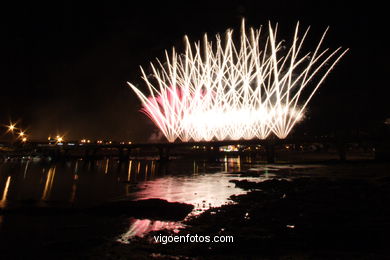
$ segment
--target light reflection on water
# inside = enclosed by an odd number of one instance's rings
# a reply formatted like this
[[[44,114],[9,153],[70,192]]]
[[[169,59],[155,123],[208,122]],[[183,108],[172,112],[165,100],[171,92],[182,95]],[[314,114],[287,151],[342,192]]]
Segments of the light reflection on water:
[[[177,160],[162,164],[155,161],[141,160],[132,160],[121,163],[119,161],[107,158],[96,161],[86,161],[78,160],[51,164],[31,161],[20,161],[0,162],[0,207],[22,207],[26,202],[30,205],[72,207],[86,207],[100,204],[104,202],[116,200],[131,200],[155,198],[165,199],[170,202],[179,202],[193,204],[195,208],[191,215],[197,214],[211,207],[217,207],[229,202],[228,198],[234,194],[241,194],[245,192],[237,187],[228,180],[244,178],[228,172],[246,170],[252,166],[248,164],[242,165],[240,158],[230,158],[224,157],[220,163],[211,163],[204,161],[183,161]],[[180,222],[175,222],[129,218],[129,230],[121,235],[119,239],[124,242],[135,236],[141,236],[150,231],[156,231],[165,228],[175,230],[182,226]],[[1,228],[7,224],[7,216],[0,216],[2,224]],[[264,176],[258,179],[263,180],[269,176]]]
[[[146,234],[150,232],[162,230],[170,230],[176,233],[179,232],[180,229],[186,226],[180,222],[172,221],[162,221],[146,219],[142,219],[130,218],[129,222],[129,226],[130,226],[128,231],[120,235],[116,241],[121,243],[128,244],[132,238],[137,237],[142,237]]]
[[[239,188],[235,188],[234,184],[229,183],[233,176],[222,172],[211,174],[201,174],[189,176],[169,176],[149,181],[139,185],[141,190],[131,194],[137,198],[149,199],[152,198],[159,198],[174,202],[179,202],[193,204],[195,207],[195,211],[201,211],[213,207],[217,207],[227,202],[227,198],[234,194],[241,194],[245,192]],[[240,178],[234,175],[234,178],[240,179]]]
[[[160,198],[172,202],[180,202],[194,205],[194,210],[188,216],[193,216],[213,207],[218,207],[229,202],[228,198],[234,194],[243,194],[247,192],[235,187],[236,186],[228,181],[232,179],[244,179],[235,175],[227,174],[224,172],[219,172],[211,174],[200,173],[196,170],[195,174],[188,176],[169,176],[149,181],[140,185],[140,191],[134,192],[131,196],[144,199]],[[152,231],[157,231],[162,229],[177,230],[184,226],[181,222],[154,221],[146,220],[132,219],[129,223],[129,230],[120,236],[117,241],[126,243],[135,236],[141,236]]]
[[[2,208],[6,206],[6,202],[9,188],[9,185],[11,180],[11,176],[8,176],[6,182],[3,192],[2,199],[0,201],[0,207]]]
[[[90,162],[79,160],[49,164],[30,161],[26,160],[20,161],[0,162],[0,204],[2,208],[10,203],[14,206],[27,201],[32,203],[43,202],[51,202],[56,201],[64,204],[87,205],[94,204],[109,200],[113,200],[127,196],[132,192],[137,189],[134,185],[147,181],[156,177],[162,177],[166,174],[166,170],[156,176],[156,162],[152,161],[136,161],[132,160],[126,165],[117,161],[108,158],[100,161]]]

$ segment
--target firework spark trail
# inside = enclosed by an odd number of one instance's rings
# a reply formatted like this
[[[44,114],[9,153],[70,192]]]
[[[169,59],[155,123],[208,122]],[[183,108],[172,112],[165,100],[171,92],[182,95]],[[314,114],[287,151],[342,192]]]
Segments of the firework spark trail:
[[[321,50],[321,46],[326,34],[326,29],[313,53],[301,54],[304,41],[310,28],[299,38],[299,22],[296,27],[290,48],[285,48],[282,41],[277,41],[277,26],[268,25],[268,36],[261,46],[261,29],[245,29],[244,19],[241,26],[240,45],[234,45],[233,30],[227,30],[224,43],[219,34],[213,44],[205,34],[202,45],[199,41],[192,44],[185,35],[185,54],[178,54],[174,48],[170,56],[166,51],[164,63],[157,59],[155,64],[151,63],[153,79],[149,78],[141,67],[142,77],[150,93],[148,97],[132,84],[128,83],[144,105],[142,111],[158,126],[169,142],[173,142],[178,138],[182,141],[208,141],[213,140],[266,138],[272,133],[281,139],[286,138],[293,128],[302,118],[309,101],[332,69],[348,50],[337,49],[332,52],[328,49]],[[304,98],[304,93],[307,88],[310,93]]]

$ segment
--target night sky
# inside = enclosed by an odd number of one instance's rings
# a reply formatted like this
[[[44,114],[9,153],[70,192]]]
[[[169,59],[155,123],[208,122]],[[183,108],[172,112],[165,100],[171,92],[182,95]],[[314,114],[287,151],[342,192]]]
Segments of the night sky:
[[[312,25],[307,44],[316,42],[329,24],[330,30],[323,46],[334,48],[342,46],[351,50],[335,68],[310,103],[306,122],[299,127],[309,132],[326,132],[359,130],[365,132],[390,117],[389,84],[386,78],[389,72],[388,28],[384,25],[386,8],[370,2],[349,4],[341,2],[291,1],[184,1],[179,4],[166,1],[156,5],[153,1],[143,1],[143,4],[133,2],[97,1],[85,4],[67,0],[48,5],[44,4],[16,2],[13,6],[1,6],[1,46],[0,50],[1,82],[0,124],[19,120],[19,126],[27,128],[32,139],[46,139],[48,135],[65,134],[67,139],[78,139],[82,138],[147,141],[156,127],[139,111],[140,103],[125,82],[129,81],[141,86],[139,65],[148,68],[148,63],[157,57],[162,58],[165,50],[175,46],[179,48],[183,46],[183,37],[186,33],[192,40],[199,40],[205,31],[211,36],[217,33],[222,33],[228,28],[239,30],[240,20],[245,17],[248,25],[257,27],[270,21],[279,23],[281,31],[279,37],[289,39],[298,20],[305,26]]]

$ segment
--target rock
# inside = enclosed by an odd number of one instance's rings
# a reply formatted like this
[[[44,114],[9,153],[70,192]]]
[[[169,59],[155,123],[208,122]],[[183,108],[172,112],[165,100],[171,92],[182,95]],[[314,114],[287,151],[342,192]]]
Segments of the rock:
[[[144,199],[146,200],[128,201],[120,201],[112,202],[99,206],[90,209],[89,212],[92,212],[96,214],[111,215],[124,215],[131,216],[137,218],[143,218],[159,220],[169,220],[176,221],[184,219],[189,213],[193,210],[194,206],[189,204],[174,202],[169,202],[165,200],[159,199]]]

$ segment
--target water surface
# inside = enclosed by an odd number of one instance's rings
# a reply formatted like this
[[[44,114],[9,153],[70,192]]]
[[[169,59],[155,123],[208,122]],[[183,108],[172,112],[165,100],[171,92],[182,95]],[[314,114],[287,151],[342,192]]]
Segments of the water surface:
[[[229,197],[234,194],[241,194],[246,193],[228,181],[234,179],[246,179],[236,172],[248,170],[259,172],[259,177],[250,180],[261,181],[275,176],[276,172],[284,167],[274,166],[258,165],[248,162],[242,162],[240,158],[229,158],[225,157],[218,162],[209,162],[200,160],[176,160],[161,164],[152,160],[133,160],[122,162],[108,158],[97,161],[89,161],[77,160],[57,163],[27,160],[5,161],[0,163],[0,207],[6,209],[32,207],[53,207],[67,209],[76,209],[96,206],[110,201],[158,198],[173,202],[191,203],[195,207],[191,215],[196,215],[211,207],[218,207],[226,203],[230,203]],[[165,228],[175,230],[181,228],[183,224],[179,222],[117,217],[93,216],[82,214],[56,214],[30,215],[27,210],[25,214],[0,215],[0,248],[5,250],[19,244],[33,248],[50,248],[54,250],[61,248],[87,247],[91,245],[98,244],[103,240],[116,240],[127,244],[135,236],[142,236],[151,231],[157,231]]]

